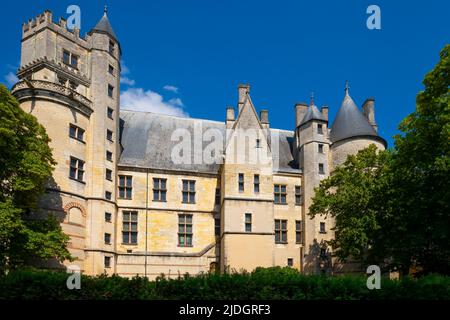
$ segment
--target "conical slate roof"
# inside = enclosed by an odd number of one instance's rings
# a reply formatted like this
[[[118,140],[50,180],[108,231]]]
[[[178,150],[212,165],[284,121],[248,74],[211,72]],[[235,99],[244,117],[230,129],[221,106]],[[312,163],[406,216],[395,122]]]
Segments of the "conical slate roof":
[[[311,120],[318,120],[327,121],[327,120],[318,109],[317,106],[315,106],[314,104],[310,106],[304,117],[300,123],[300,125],[301,125]]]
[[[113,38],[113,39],[117,41],[117,38],[107,17],[107,15],[106,10],[103,16],[93,29],[90,31],[95,31],[106,34]]]
[[[344,99],[340,108],[333,123],[330,134],[330,141],[335,142],[344,139],[357,136],[370,136],[379,137],[377,133],[360,110],[358,108],[348,93],[348,88],[347,90]]]

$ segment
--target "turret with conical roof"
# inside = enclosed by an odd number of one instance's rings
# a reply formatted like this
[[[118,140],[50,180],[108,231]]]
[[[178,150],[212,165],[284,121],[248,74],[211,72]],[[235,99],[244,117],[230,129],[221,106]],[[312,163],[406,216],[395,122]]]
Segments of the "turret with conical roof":
[[[117,38],[115,34],[107,16],[107,8],[105,5],[104,13],[102,17],[96,25],[91,31],[90,33],[94,32],[103,33],[109,36],[118,42]]]

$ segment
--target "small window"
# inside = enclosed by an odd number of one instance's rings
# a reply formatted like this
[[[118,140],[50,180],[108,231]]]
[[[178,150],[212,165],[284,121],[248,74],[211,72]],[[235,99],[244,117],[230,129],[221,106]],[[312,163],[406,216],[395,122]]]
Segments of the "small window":
[[[324,145],[322,144],[318,144],[318,152],[320,153],[324,153]]]
[[[78,66],[78,56],[77,56],[73,54],[71,54],[71,56],[70,65],[75,68],[79,67]]]
[[[182,247],[188,247],[192,246],[192,239],[193,235],[192,224],[192,215],[190,214],[179,214],[178,229],[178,245]]]
[[[70,169],[69,176],[70,178],[78,181],[83,182],[84,170],[84,161],[81,160],[74,157],[70,157]]]
[[[84,142],[84,136],[85,130],[81,129],[81,128],[72,124],[70,124],[69,127],[69,136],[74,139]]]
[[[221,199],[221,192],[220,188],[216,188],[215,193],[215,205],[220,205]]]
[[[278,185],[274,185],[274,203],[279,204],[284,204],[288,203],[286,201],[287,196],[286,185],[280,185],[276,184]]]
[[[132,197],[132,176],[120,175],[119,176],[119,198],[124,199],[131,199]]]
[[[302,193],[301,186],[295,186],[295,204],[297,205],[301,205],[302,203]]]
[[[319,174],[323,174],[325,173],[324,170],[324,165],[323,163],[319,163],[318,166],[319,170]]]
[[[193,180],[182,180],[182,202],[185,203],[195,203],[195,181]]]
[[[323,124],[318,124],[317,129],[317,133],[321,135],[323,134]]]
[[[113,98],[114,91],[114,87],[112,85],[108,84],[108,96],[111,98]]]
[[[245,232],[251,232],[252,230],[252,214],[250,213],[246,213],[245,216]]]
[[[105,212],[105,222],[112,222],[112,214],[109,212]]]
[[[106,137],[107,139],[108,140],[112,142],[113,142],[113,132],[111,130],[107,129]]]
[[[63,52],[63,63],[69,65],[70,65],[70,52],[69,52],[65,50]]]
[[[108,169],[106,169],[106,174],[105,176],[106,180],[112,181],[112,170]]]
[[[215,236],[220,236],[221,226],[220,220],[221,219],[218,218],[214,219],[215,225]]]
[[[255,174],[254,177],[254,191],[255,193],[259,193],[260,191],[260,176],[257,174]]]
[[[287,266],[289,267],[293,267],[293,259],[292,258],[288,258],[287,261]]]
[[[114,67],[111,65],[109,65],[108,70],[108,72],[112,75],[114,75]]]
[[[105,197],[107,200],[111,200],[112,198],[112,193],[109,191],[105,191]]]
[[[111,266],[111,257],[107,256],[105,256],[104,259],[104,267],[106,268],[110,268]]]
[[[111,119],[113,119],[113,115],[114,111],[111,107],[108,107],[107,110],[107,117]]]
[[[114,55],[114,48],[115,46],[113,41],[109,41],[109,53],[110,55]]]
[[[302,239],[302,221],[298,220],[295,221],[296,233],[296,242],[297,244],[301,244],[303,242]]]
[[[158,178],[153,178],[153,201],[157,201],[164,202],[166,201],[166,192],[167,194],[166,184],[167,180],[166,179]]]
[[[111,234],[109,233],[105,233],[104,236],[104,240],[105,244],[109,244],[107,245],[111,244]]]
[[[123,211],[122,232],[122,240],[123,244],[137,244],[138,228],[138,212],[136,211]]]
[[[238,176],[238,186],[239,192],[244,192],[244,175],[243,173],[239,173]]]
[[[261,144],[259,143],[261,143],[260,139],[256,139],[256,148],[261,148]]]
[[[287,242],[287,220],[283,220],[277,219],[275,221],[275,243],[286,244]]]
[[[113,160],[113,156],[112,152],[108,151],[106,151],[106,158],[107,160],[112,162]]]
[[[320,222],[320,233],[326,233],[325,222]]]
[[[76,69],[78,68],[78,56],[66,50],[63,50],[63,63],[72,67]]]

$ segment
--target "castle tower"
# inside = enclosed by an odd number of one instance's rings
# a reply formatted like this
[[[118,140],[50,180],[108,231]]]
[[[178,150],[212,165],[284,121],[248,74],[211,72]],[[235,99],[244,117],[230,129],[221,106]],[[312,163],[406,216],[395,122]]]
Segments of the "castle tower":
[[[235,120],[231,109],[227,109],[227,138],[224,159],[221,171],[222,206],[221,211],[221,270],[252,270],[258,266],[267,267],[274,265],[274,215],[273,192],[272,159],[267,133],[269,129],[268,115],[266,111],[261,111],[261,120],[257,115],[249,94],[250,86],[240,84],[238,92],[238,115]]]
[[[105,242],[114,243],[116,207],[115,203],[116,183],[115,179],[118,153],[119,96],[120,74],[120,46],[108,20],[105,9],[104,15],[98,24],[84,38],[80,37],[80,30],[76,29],[69,31],[62,17],[57,24],[52,21],[52,13],[48,11],[23,24],[21,56],[21,64],[18,72],[19,82],[12,88],[12,92],[19,102],[22,109],[34,115],[46,129],[51,141],[50,145],[53,150],[53,156],[57,163],[52,180],[47,187],[46,194],[42,200],[42,208],[60,218],[64,232],[70,236],[69,250],[77,259],[73,264],[77,264],[81,270],[89,274],[102,273],[105,259],[113,266],[109,270],[114,271],[113,245],[109,245]],[[55,263],[54,268],[63,267]]]
[[[304,240],[303,265],[305,273],[314,273],[327,272],[329,269],[329,249],[324,245],[324,241],[330,240],[333,236],[331,231],[332,223],[331,218],[326,219],[323,217],[317,216],[312,219],[308,216],[309,210],[314,194],[314,188],[318,186],[321,180],[328,177],[330,172],[329,160],[330,144],[328,136],[328,107],[323,107],[320,112],[314,102],[314,98],[312,95],[309,107],[301,103],[296,105],[296,127],[295,134],[298,153],[298,160],[299,166],[303,173],[304,199]]]

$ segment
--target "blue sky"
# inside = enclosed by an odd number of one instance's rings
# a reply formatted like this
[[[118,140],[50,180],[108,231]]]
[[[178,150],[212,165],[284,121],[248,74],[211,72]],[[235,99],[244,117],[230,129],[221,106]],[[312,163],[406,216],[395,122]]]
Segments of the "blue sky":
[[[415,109],[415,96],[422,87],[423,76],[439,61],[439,51],[450,39],[450,2],[445,0],[409,1],[375,1],[353,0],[331,1],[215,1],[211,0],[171,1],[23,1],[2,2],[0,25],[2,32],[2,49],[0,53],[0,82],[8,83],[20,62],[21,24],[48,9],[52,10],[55,22],[60,16],[67,17],[66,8],[73,3],[81,7],[81,35],[91,29],[102,16],[104,4],[108,4],[108,16],[121,43],[125,74],[121,89],[125,101],[139,109],[148,107],[152,111],[186,114],[192,117],[224,121],[226,105],[236,105],[238,83],[250,83],[253,102],[258,110],[268,108],[271,127],[293,130],[295,121],[294,102],[308,101],[311,91],[315,91],[315,101],[318,106],[326,104],[330,106],[330,121],[334,117],[343,99],[345,80],[350,81],[350,94],[359,106],[369,97],[375,97],[376,116],[380,134],[386,138],[390,147],[399,122]],[[366,26],[366,9],[373,3],[381,8],[381,30],[369,30]]]

